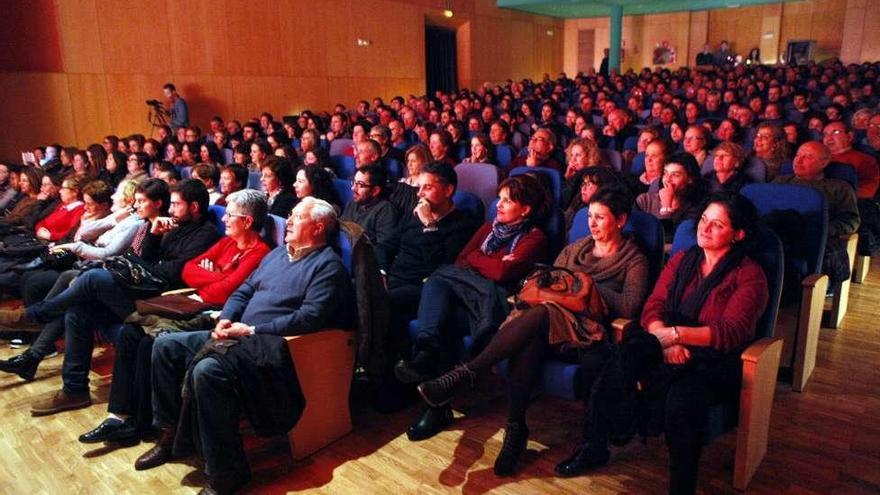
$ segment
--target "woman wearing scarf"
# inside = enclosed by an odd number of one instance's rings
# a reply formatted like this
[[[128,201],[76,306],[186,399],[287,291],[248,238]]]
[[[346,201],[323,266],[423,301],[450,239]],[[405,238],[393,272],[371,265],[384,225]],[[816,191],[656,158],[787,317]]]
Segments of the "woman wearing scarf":
[[[422,290],[418,311],[420,330],[415,339],[412,360],[399,362],[395,368],[395,374],[403,383],[417,383],[441,374],[451,368],[453,356],[448,355],[444,342],[460,338],[456,332],[460,328],[468,329],[474,338],[474,350],[479,349],[488,342],[508,312],[506,299],[515,289],[518,283],[537,263],[546,257],[548,246],[547,238],[538,226],[547,213],[549,201],[546,191],[537,179],[527,175],[507,178],[498,188],[497,216],[493,222],[484,224],[474,235],[458,256],[455,264],[440,267],[427,279]],[[410,440],[420,440],[435,435],[451,422],[452,412],[448,404],[435,408],[429,408],[415,425],[408,430]]]
[[[544,361],[551,355],[582,364],[582,389],[588,392],[611,347],[606,336],[607,323],[618,317],[636,318],[648,291],[648,263],[633,238],[622,233],[632,207],[631,195],[621,188],[610,187],[599,191],[591,197],[589,208],[589,224],[591,235],[566,246],[555,260],[554,266],[588,274],[605,310],[605,319],[582,314],[576,314],[554,302],[542,303],[524,310],[513,311],[483,351],[467,363],[436,379],[420,384],[418,389],[425,401],[434,406],[447,405],[456,392],[473,382],[477,374],[485,371],[504,359],[509,359],[508,390],[509,399],[508,416],[503,445],[493,467],[496,476],[508,476],[515,473],[519,459],[528,442],[528,429],[525,422],[526,411],[534,388],[542,377]]]
[[[637,383],[641,383],[647,411],[662,412],[656,416],[641,414],[641,431],[646,434],[657,433],[660,426],[665,433],[670,459],[670,493],[694,493],[708,407],[739,395],[741,368],[740,352],[753,340],[757,323],[768,302],[768,287],[762,268],[747,255],[757,219],[755,207],[742,196],[719,193],[711,196],[702,210],[697,228],[697,245],[672,257],[664,268],[653,291],[644,306],[641,318],[642,329],[629,330],[596,382],[587,405],[586,421],[581,443],[573,455],[558,465],[555,472],[562,476],[575,476],[609,461],[608,442],[623,446],[635,432]]]

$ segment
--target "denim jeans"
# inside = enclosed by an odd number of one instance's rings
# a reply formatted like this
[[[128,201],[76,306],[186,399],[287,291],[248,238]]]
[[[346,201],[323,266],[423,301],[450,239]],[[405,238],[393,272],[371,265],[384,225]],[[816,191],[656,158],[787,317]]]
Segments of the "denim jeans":
[[[198,362],[192,372],[194,398],[200,434],[198,441],[206,463],[206,474],[212,477],[241,470],[246,464],[239,428],[241,408],[237,401],[233,385],[234,377],[230,376],[216,359],[208,357]],[[153,411],[155,424],[160,427],[169,427],[177,424],[181,407],[181,388],[184,375],[194,356],[210,337],[210,331],[165,334],[156,339],[153,349],[152,362]]]
[[[134,300],[114,281],[110,272],[100,269],[86,271],[78,276],[74,283],[59,293],[27,308],[27,317],[35,321],[48,323],[63,317],[65,337],[65,352],[62,374],[64,390],[70,393],[82,393],[88,391],[89,373],[94,342],[94,329],[105,330],[107,326],[120,322],[135,310]]]

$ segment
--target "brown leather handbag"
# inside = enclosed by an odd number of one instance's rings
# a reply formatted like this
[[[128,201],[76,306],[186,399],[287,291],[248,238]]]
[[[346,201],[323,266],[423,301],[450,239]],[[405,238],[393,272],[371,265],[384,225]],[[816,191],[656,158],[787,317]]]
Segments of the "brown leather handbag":
[[[137,311],[142,315],[156,315],[165,318],[180,320],[191,318],[205,311],[213,310],[219,308],[215,305],[210,304],[191,298],[185,294],[167,294],[147,299],[143,299],[135,301]]]
[[[605,318],[606,312],[605,304],[595,287],[592,279],[586,272],[574,271],[564,267],[551,266],[538,264],[535,269],[523,282],[522,287],[517,296],[517,301],[531,307],[542,303],[553,302],[577,315],[585,315],[595,320],[601,320]]]

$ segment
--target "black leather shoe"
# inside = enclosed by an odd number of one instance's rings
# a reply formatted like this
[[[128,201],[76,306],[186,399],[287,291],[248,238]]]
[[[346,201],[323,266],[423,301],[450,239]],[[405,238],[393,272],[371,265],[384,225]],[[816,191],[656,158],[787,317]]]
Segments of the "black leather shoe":
[[[10,269],[18,273],[21,273],[25,271],[35,270],[43,267],[45,263],[44,259],[40,255],[29,262],[17,264],[11,267]]]
[[[607,448],[592,448],[588,446],[579,446],[573,455],[559,463],[555,468],[556,474],[562,477],[571,477],[581,475],[591,468],[607,464],[610,457],[610,453]]]
[[[199,495],[227,495],[236,493],[251,480],[251,473],[246,467],[244,470],[226,475],[213,477],[209,477],[204,488],[200,490]]]
[[[8,360],[0,360],[0,371],[16,374],[23,379],[29,381],[33,380],[38,366],[42,360],[30,352],[26,351],[25,352]]]
[[[401,360],[396,363],[394,370],[395,377],[401,382],[405,384],[416,383],[420,383],[431,379],[430,371],[425,367],[421,365],[418,356],[411,361]]]
[[[407,436],[409,440],[414,441],[424,440],[432,437],[442,431],[452,423],[453,419],[451,408],[447,405],[438,408],[432,407],[427,408],[420,418],[407,431]]]
[[[96,443],[114,441],[122,441],[133,440],[137,438],[137,432],[133,425],[126,421],[107,418],[94,429],[80,436],[79,441],[83,443]]]

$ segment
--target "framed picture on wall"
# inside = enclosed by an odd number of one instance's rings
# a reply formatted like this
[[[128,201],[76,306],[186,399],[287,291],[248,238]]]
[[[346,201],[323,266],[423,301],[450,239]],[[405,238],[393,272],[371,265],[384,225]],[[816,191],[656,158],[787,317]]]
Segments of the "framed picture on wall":
[[[813,55],[816,43],[815,40],[797,40],[795,41],[788,41],[787,46],[785,60],[787,63],[791,63],[797,65],[805,64],[809,62],[813,59]]]

